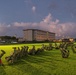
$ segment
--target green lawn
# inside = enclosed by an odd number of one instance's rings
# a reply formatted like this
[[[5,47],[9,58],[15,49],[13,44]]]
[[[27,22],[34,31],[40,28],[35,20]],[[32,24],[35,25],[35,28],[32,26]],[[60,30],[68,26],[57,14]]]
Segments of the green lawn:
[[[26,56],[25,58],[18,61],[19,62],[13,65],[8,65],[5,59],[5,56],[11,55],[9,54],[13,51],[12,47],[16,47],[14,46],[19,47],[25,45],[30,47],[31,48],[33,44],[22,44],[20,45],[7,45],[3,46],[3,45],[0,46],[0,50],[2,49],[6,51],[6,53],[3,57],[2,59],[4,64],[5,64],[5,67],[1,66],[0,67],[0,75],[76,75],[76,53],[75,55],[69,47],[70,51],[70,55],[69,58],[63,58],[62,59],[61,54],[60,50],[57,50],[45,51],[37,55],[29,56],[31,55]],[[34,44],[36,45],[36,49],[37,48],[41,47],[41,44]]]

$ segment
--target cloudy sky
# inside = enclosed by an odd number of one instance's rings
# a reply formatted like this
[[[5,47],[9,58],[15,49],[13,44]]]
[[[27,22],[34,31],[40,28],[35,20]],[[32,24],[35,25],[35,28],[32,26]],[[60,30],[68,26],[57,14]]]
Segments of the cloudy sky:
[[[53,32],[55,32],[57,37],[76,37],[76,0],[0,0],[0,36],[3,35],[10,35],[12,36],[16,34],[18,38],[19,37],[23,36],[23,31],[22,31],[23,29],[34,28],[48,31]]]

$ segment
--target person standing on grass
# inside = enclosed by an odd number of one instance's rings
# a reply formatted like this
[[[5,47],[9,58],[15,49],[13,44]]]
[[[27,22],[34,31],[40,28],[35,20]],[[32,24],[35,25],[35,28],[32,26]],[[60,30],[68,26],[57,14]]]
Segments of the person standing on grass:
[[[1,50],[2,53],[0,55],[0,66],[3,65],[2,60],[1,61],[2,56],[6,53],[4,50]]]

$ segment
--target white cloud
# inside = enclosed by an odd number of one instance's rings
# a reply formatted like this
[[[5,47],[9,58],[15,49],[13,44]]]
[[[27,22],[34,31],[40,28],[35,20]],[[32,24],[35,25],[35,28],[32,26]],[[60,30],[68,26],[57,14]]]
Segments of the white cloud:
[[[8,25],[7,25],[3,23],[4,24],[0,23],[0,36],[5,35],[7,34],[5,33],[10,33],[6,31],[12,26]]]
[[[34,6],[32,6],[32,11],[35,12],[36,12],[36,7]]]
[[[49,23],[52,19],[52,17],[50,13],[49,14],[49,15],[45,17],[46,18],[42,20],[46,23]]]
[[[9,29],[10,25],[2,24],[0,22],[0,32],[5,32],[7,29],[8,27]]]
[[[18,27],[22,27],[27,29],[28,28],[37,28],[35,29],[39,28],[37,29],[47,30],[51,32],[55,32],[57,35],[58,36],[65,36],[69,35],[69,36],[75,32],[76,32],[76,28],[75,30],[76,26],[76,23],[69,22],[65,23],[60,23],[60,20],[56,19],[54,22],[53,19],[50,13],[49,12],[48,16],[46,16],[43,20],[38,23],[28,23],[30,22],[26,23],[21,22],[21,23],[16,22],[15,21],[14,26]]]
[[[67,36],[71,36],[76,37],[75,32],[76,34],[76,23],[69,22],[65,23],[60,23],[60,20],[56,19],[57,20],[53,21],[53,18],[51,14],[49,12],[48,16],[46,16],[43,20],[38,23],[34,22],[32,22],[34,23],[30,22],[25,23],[27,22],[22,22],[18,23],[20,22],[15,22],[10,25],[2,24],[0,24],[0,34],[3,34],[5,32],[6,33],[13,34],[17,33],[16,34],[18,33],[20,36],[20,31],[22,34],[22,29],[34,28],[48,31],[53,32],[55,32],[57,37],[58,35],[59,37],[64,36],[64,37]]]

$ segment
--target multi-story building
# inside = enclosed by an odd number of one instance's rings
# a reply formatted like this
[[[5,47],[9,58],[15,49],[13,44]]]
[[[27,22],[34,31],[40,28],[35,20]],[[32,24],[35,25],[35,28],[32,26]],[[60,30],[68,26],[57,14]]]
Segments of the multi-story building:
[[[23,30],[24,35],[23,40],[27,41],[31,41],[35,40],[37,41],[41,41],[50,40],[48,41],[53,40],[55,39],[55,33],[50,32],[41,30],[35,29],[25,29],[27,30]]]

